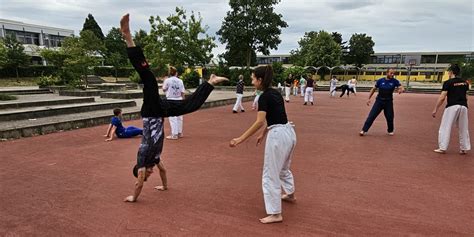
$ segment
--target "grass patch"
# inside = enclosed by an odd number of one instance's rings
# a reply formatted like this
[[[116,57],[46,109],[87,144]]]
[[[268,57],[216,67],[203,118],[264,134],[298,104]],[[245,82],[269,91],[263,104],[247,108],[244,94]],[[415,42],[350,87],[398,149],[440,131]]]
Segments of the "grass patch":
[[[16,96],[5,94],[0,94],[0,101],[16,100],[17,98]]]
[[[39,78],[35,77],[23,77],[18,79],[14,78],[0,78],[0,87],[12,87],[31,86],[38,86],[37,82],[39,81]]]

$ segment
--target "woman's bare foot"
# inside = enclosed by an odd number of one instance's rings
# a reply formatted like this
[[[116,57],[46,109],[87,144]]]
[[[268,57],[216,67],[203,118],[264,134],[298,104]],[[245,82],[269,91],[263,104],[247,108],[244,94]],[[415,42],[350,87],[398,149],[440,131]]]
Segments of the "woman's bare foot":
[[[208,83],[209,83],[214,86],[215,85],[220,83],[224,81],[226,81],[230,80],[224,77],[217,76],[213,74],[211,74],[209,81],[208,79]]]
[[[293,203],[296,202],[296,197],[295,199],[294,193],[290,194],[283,194],[281,197],[282,200],[284,201]]]
[[[283,221],[283,218],[281,214],[274,214],[270,215],[264,218],[259,219],[261,223],[265,224],[278,223]]]
[[[153,188],[160,191],[166,191],[168,189],[167,186],[157,186]]]

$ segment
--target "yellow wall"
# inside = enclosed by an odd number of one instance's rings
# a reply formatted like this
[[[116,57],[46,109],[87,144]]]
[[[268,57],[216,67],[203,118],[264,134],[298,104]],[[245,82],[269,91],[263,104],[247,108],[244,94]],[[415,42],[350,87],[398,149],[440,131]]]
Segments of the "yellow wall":
[[[419,81],[424,82],[424,81],[428,82],[437,81],[436,76],[437,75],[430,75],[427,79],[426,76],[419,72],[411,72],[410,79],[410,81]],[[358,76],[358,80],[363,81],[374,81],[385,76],[385,72],[382,72],[372,73],[376,75],[366,75],[365,71]],[[336,76],[339,81],[343,81],[348,80],[357,75],[355,74],[350,74],[346,75],[338,74],[332,74]],[[401,81],[406,81],[408,77],[407,75],[401,75],[401,73],[397,73],[394,77]],[[448,76],[447,72],[443,72],[445,73],[439,73],[440,78],[442,75],[442,81],[448,80]],[[330,80],[330,75],[326,75],[323,80]]]
[[[198,73],[202,79],[203,75],[202,77],[203,74],[202,73],[202,68],[194,68],[194,71],[198,72]],[[185,73],[190,73],[192,69],[190,68],[186,68],[185,71]]]

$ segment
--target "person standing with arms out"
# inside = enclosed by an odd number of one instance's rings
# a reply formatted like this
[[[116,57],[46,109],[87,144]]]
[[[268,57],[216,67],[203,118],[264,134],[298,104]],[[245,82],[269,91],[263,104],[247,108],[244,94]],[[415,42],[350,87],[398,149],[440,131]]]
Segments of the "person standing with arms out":
[[[378,89],[378,94],[376,98],[375,102],[366,120],[362,129],[359,134],[362,136],[366,135],[374,121],[383,109],[387,124],[388,130],[387,128],[388,135],[393,136],[394,134],[394,121],[393,98],[393,93],[396,88],[399,94],[404,93],[404,88],[397,79],[394,78],[395,70],[391,68],[389,68],[386,73],[386,77],[377,80],[375,86],[371,89],[367,103],[367,107],[371,104],[371,99],[376,89]]]
[[[242,100],[243,96],[244,86],[243,75],[239,75],[239,81],[237,82],[236,89],[236,100],[235,104],[233,108],[233,113],[237,113],[237,111],[240,107],[241,112],[245,112],[245,110],[242,104]]]
[[[281,200],[291,202],[296,201],[294,194],[295,190],[294,179],[290,167],[292,157],[296,144],[296,134],[292,124],[288,122],[284,104],[281,94],[276,90],[271,87],[273,78],[273,74],[272,67],[268,65],[255,68],[252,74],[252,84],[258,89],[264,92],[260,97],[256,122],[239,137],[235,138],[230,141],[230,147],[235,147],[246,140],[257,132],[262,128],[261,134],[257,137],[257,146],[261,143],[267,134],[265,146],[264,162],[262,180],[262,185],[264,197],[265,207],[268,216],[260,219],[260,222],[266,224],[279,222],[283,221],[281,204]],[[282,187],[285,194],[281,194]]]
[[[313,105],[313,101],[314,99],[313,95],[314,87],[314,81],[311,76],[308,76],[306,89],[304,99],[304,105],[307,105],[307,102],[310,102],[312,106]]]
[[[302,76],[299,82],[300,86],[301,93],[301,97],[304,97],[305,93],[306,86],[307,82],[305,78]]]
[[[444,155],[447,149],[449,144],[452,127],[455,123],[458,127],[459,131],[460,154],[466,154],[471,148],[468,125],[468,116],[467,93],[469,89],[469,83],[459,77],[461,71],[459,66],[456,64],[452,64],[448,70],[449,80],[444,81],[441,94],[432,113],[434,119],[439,108],[447,98],[447,104],[443,114],[439,130],[438,141],[439,147],[433,151]]]
[[[293,80],[292,78],[292,74],[289,74],[287,79],[286,79],[284,83],[285,89],[285,101],[288,102],[290,101],[290,99],[291,85]]]
[[[336,91],[337,85],[338,80],[337,80],[336,76],[332,76],[331,80],[330,81],[330,96],[333,97],[336,95]]]
[[[183,81],[177,77],[177,71],[175,67],[169,66],[168,78],[164,82],[162,88],[166,95],[167,100],[183,100],[185,95],[185,89]],[[169,121],[171,129],[171,134],[165,138],[172,140],[176,140],[179,138],[183,137],[183,115],[179,116],[175,116],[169,117]]]

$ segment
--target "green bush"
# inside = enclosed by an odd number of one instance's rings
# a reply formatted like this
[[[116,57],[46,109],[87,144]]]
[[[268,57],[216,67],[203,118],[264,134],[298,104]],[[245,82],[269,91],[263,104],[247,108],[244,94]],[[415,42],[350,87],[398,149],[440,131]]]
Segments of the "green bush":
[[[35,66],[23,67],[19,67],[18,69],[18,73],[20,77],[35,77],[53,75],[57,74],[59,69],[58,68],[54,66],[50,66],[34,65]],[[15,68],[0,68],[0,78],[7,78],[16,77],[16,72]]]
[[[199,73],[193,70],[191,72],[187,73],[181,75],[185,88],[195,88],[199,85],[199,81],[200,77]]]
[[[0,101],[12,100],[16,100],[17,98],[16,96],[5,94],[0,94]]]
[[[53,85],[58,85],[63,83],[59,77],[48,75],[50,76],[43,76],[39,77],[38,86],[43,87],[45,87]]]
[[[140,78],[139,74],[135,71],[129,76],[129,80],[133,82],[138,83],[140,82]]]
[[[115,69],[112,67],[93,67],[94,75],[105,77],[115,77]],[[117,70],[117,77],[130,77],[135,70],[133,68],[127,67],[119,67]]]

